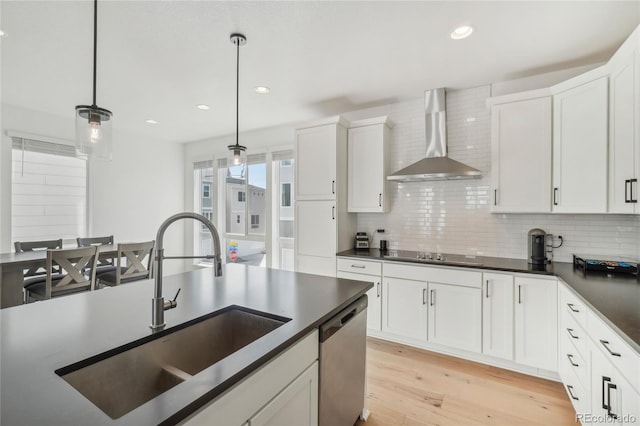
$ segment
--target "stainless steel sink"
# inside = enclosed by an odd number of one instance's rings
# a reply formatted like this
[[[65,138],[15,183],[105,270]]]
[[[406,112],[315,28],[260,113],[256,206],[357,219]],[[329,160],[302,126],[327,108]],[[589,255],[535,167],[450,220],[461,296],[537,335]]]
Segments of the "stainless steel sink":
[[[282,325],[291,319],[276,316],[236,306],[231,306],[223,310],[159,334],[150,341],[147,339],[127,345],[57,370],[56,373],[104,412],[114,419],[118,418],[249,344]]]

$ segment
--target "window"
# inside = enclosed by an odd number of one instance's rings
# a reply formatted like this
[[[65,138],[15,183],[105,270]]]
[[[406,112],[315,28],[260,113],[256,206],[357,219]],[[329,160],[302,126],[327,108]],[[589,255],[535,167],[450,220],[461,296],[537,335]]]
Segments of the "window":
[[[206,183],[203,183],[202,188],[203,188],[202,195],[203,198],[210,198],[210,184]]]
[[[259,215],[251,215],[251,228],[254,229],[259,227],[260,220],[259,219]]]
[[[238,202],[245,202],[246,200],[246,193],[243,191],[239,191],[237,195]]]
[[[213,181],[213,161],[202,161],[194,164],[194,211],[199,212],[208,219],[215,224],[214,205],[215,195],[212,190],[214,188]],[[194,247],[195,255],[206,255],[213,252],[213,247],[212,238],[208,229],[203,223],[201,226],[194,226]],[[211,263],[211,260],[199,260],[199,262],[206,263]]]
[[[86,236],[87,228],[87,161],[75,157],[75,146],[39,141],[12,136],[11,227],[11,241],[25,241],[63,239],[68,240]]]
[[[287,159],[285,160],[281,160],[281,164],[280,165],[284,167],[288,166],[292,166],[293,164],[293,160],[291,159]]]
[[[240,220],[241,220],[241,216],[239,215],[237,215],[236,218],[236,223],[239,223],[237,224],[241,223]]]
[[[291,207],[291,183],[282,183],[281,188],[281,207]]]

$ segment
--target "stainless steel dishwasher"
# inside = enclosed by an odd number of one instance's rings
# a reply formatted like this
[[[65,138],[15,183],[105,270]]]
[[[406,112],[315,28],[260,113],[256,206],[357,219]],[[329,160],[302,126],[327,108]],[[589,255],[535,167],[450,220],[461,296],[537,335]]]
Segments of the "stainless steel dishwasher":
[[[365,396],[366,340],[366,312],[368,303],[367,296],[364,295],[320,327],[320,349],[319,360],[320,364],[319,379],[320,396],[319,401],[319,426],[352,426],[363,412]]]

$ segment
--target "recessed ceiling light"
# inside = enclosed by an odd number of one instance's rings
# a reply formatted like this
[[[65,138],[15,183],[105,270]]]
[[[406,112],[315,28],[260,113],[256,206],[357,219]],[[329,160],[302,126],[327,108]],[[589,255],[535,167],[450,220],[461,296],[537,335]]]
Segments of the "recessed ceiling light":
[[[3,37],[7,35],[7,33],[2,30],[0,30],[0,37]]]
[[[152,119],[148,119],[144,121],[148,124],[158,124],[158,121]]]
[[[269,88],[265,86],[256,86],[255,88],[255,92],[261,94],[266,94],[270,92],[270,88]]]
[[[210,106],[209,106],[205,104],[200,104],[196,105],[197,108],[201,110],[210,110]]]
[[[463,25],[458,27],[451,32],[450,37],[455,40],[463,39],[468,37],[472,34],[474,29],[471,26],[467,25]]]

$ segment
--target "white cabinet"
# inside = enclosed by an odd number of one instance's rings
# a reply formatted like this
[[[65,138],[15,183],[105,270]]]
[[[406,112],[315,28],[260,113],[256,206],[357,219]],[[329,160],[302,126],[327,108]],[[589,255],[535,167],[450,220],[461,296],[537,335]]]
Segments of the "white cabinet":
[[[608,129],[608,78],[604,76],[553,95],[553,187],[552,196],[554,212],[567,213],[605,213],[607,209],[607,151]],[[538,167],[536,163],[531,167]]]
[[[428,342],[479,353],[481,349],[481,316],[481,292],[479,288],[433,283],[428,284],[429,294],[428,321]]]
[[[254,416],[249,421],[249,426],[285,426],[318,425],[318,363],[317,361],[281,392]]]
[[[514,319],[513,276],[509,274],[487,273],[486,271],[483,275],[483,295],[482,299],[483,325],[483,343],[482,348],[484,354],[509,360],[514,359],[513,346]]]
[[[557,371],[558,354],[557,343],[558,330],[557,291],[557,281],[549,279],[515,276],[515,361],[520,364],[552,371]]]
[[[545,91],[546,96],[541,96],[540,91],[533,91],[520,94],[491,99],[492,141],[492,212],[530,213],[551,211],[551,173],[552,123],[551,96]]]
[[[348,132],[348,212],[386,212],[390,209],[387,199],[387,157],[391,124],[386,117],[383,117],[352,122]]]
[[[423,341],[427,341],[427,283],[422,281],[417,281],[413,280],[389,277],[384,276],[383,287],[382,331],[399,336]]]
[[[197,411],[181,423],[188,426],[213,425],[229,426],[234,425],[305,425],[314,426],[318,424],[318,348],[319,336],[317,328],[265,365]]]
[[[640,175],[640,29],[637,29],[615,54],[609,62],[609,178],[609,213],[640,213],[640,207],[638,203],[638,179]]]
[[[347,213],[347,189],[346,185],[347,161],[347,135],[346,124],[339,116],[296,130],[295,146],[296,150],[295,173],[296,177],[295,238],[295,271],[335,276],[336,266],[335,253],[353,247],[356,223],[356,216]]]
[[[381,312],[382,306],[382,282],[380,272],[380,262],[361,261],[352,259],[338,258],[337,277],[342,278],[361,281],[372,282],[374,286],[366,293],[368,298],[367,319],[367,329],[370,331],[379,332],[381,329],[381,324],[382,316]],[[377,275],[373,275],[362,273],[354,273],[343,269],[354,270],[361,270],[365,271],[368,264],[373,264],[378,266],[378,271]]]

